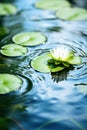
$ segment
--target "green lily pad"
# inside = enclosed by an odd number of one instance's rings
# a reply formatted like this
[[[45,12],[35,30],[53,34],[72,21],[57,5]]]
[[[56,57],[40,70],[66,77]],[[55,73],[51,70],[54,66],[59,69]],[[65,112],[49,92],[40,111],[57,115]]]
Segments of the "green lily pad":
[[[10,74],[0,74],[0,94],[4,94],[9,93],[9,92],[18,90],[21,86],[22,85],[22,81],[18,76]]]
[[[14,43],[19,44],[23,46],[35,46],[41,44],[42,44],[46,41],[46,37],[42,34],[39,32],[26,32],[17,34],[15,36],[14,35],[12,39]]]
[[[69,58],[67,61],[68,63],[74,65],[78,65],[82,63],[82,61],[81,57],[77,56],[76,56]]]
[[[79,8],[75,8],[70,7],[66,8],[61,8],[56,11],[56,16],[61,19],[66,20],[86,20],[87,18],[87,10],[85,9]]]
[[[76,16],[78,17],[74,17],[73,21],[74,20],[87,20],[87,11],[84,11],[84,13],[81,13]]]
[[[20,46],[15,44],[7,44],[9,45],[4,45],[3,48],[2,46],[0,51],[2,55],[3,53],[3,55],[12,57],[25,55],[28,51],[29,50],[25,47]]]
[[[60,66],[53,68],[49,71],[53,72],[57,72],[61,71],[66,67]]]
[[[70,64],[66,62],[62,62],[62,64],[66,67],[70,67]]]
[[[62,70],[66,67],[59,66],[55,67],[53,67],[49,65],[48,66],[48,61],[52,59],[51,58],[50,53],[46,53],[42,54],[32,60],[31,63],[32,68],[33,68],[38,71],[41,72],[47,73],[52,72],[57,72]]]
[[[50,59],[49,61],[48,59],[48,64],[54,64],[54,62],[56,66],[57,65],[61,64],[61,61],[55,61],[54,59]]]
[[[61,7],[66,8],[64,7],[69,7],[70,5],[70,3],[66,0],[41,0],[35,3],[35,7],[43,9],[52,10],[56,10]]]
[[[31,63],[32,68],[33,68],[38,71],[41,72],[46,72],[46,73],[50,72],[50,67],[48,65],[48,61],[50,58],[49,53],[46,53],[42,54],[32,60]]]
[[[17,10],[17,9],[14,5],[7,3],[0,3],[0,14],[1,16],[8,15],[16,14]]]
[[[50,66],[50,71],[53,72],[57,72],[62,71],[65,67],[62,63],[61,61],[56,61],[52,59],[51,59],[47,61],[48,63],[49,68]]]

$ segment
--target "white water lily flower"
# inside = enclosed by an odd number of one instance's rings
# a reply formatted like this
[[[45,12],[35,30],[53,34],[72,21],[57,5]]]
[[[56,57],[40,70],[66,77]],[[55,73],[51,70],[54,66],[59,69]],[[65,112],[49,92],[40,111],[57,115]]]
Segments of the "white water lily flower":
[[[66,60],[72,56],[74,56],[73,52],[63,46],[58,46],[60,47],[54,48],[54,49],[50,51],[51,55],[54,60],[63,61],[68,61]]]

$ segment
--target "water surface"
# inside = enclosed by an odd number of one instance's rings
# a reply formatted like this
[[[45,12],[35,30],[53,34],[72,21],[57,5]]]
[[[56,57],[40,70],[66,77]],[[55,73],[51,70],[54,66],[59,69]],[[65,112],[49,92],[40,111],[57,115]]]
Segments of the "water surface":
[[[19,92],[15,92],[5,95],[0,95],[0,130],[52,130],[87,130],[87,91],[87,21],[63,21],[56,18],[53,11],[43,10],[35,8],[34,3],[38,0],[31,0],[33,1],[25,0],[26,1],[20,0],[5,0],[1,2],[10,2],[14,4],[18,7],[18,13],[13,16],[8,16],[0,17],[0,27],[4,27],[7,31],[1,35],[0,31],[0,47],[5,44],[12,43],[12,36],[20,32],[33,31],[39,31],[46,35],[47,41],[43,44],[39,46],[32,47],[28,47],[29,53],[25,56],[16,58],[12,58],[6,57],[0,54],[0,73],[6,73],[17,74],[23,79],[24,83],[22,88]],[[82,64],[67,72],[58,73],[54,74],[48,73],[49,74],[41,73],[36,71],[31,68],[30,62],[34,57],[47,51],[50,49],[63,44],[68,47],[72,49],[74,52],[82,57]],[[73,1],[73,5],[77,6],[81,6],[85,8],[84,4],[78,4],[78,2]]]

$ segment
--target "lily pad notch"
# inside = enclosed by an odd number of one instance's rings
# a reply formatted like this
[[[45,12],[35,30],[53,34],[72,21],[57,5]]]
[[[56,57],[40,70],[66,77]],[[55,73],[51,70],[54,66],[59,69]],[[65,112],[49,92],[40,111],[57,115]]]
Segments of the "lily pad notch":
[[[55,48],[49,52],[44,53],[36,57],[31,61],[31,65],[34,70],[45,73],[54,72],[58,72],[63,70],[67,68],[68,69],[72,68],[73,67],[75,66],[73,65],[78,65],[82,63],[82,60],[80,56],[76,56],[73,51],[71,51],[66,48],[62,46]]]
[[[10,74],[6,73],[2,74],[0,74],[0,94],[4,94],[14,91],[16,91],[22,86],[23,82],[21,78],[17,75]]]

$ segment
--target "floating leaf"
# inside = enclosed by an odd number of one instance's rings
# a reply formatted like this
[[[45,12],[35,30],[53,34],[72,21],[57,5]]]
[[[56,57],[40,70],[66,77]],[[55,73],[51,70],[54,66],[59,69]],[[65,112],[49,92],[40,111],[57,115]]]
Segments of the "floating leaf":
[[[12,57],[25,55],[28,51],[29,50],[25,47],[20,46],[15,44],[7,44],[9,45],[4,45],[1,49],[1,54],[3,54],[3,55]]]
[[[86,20],[87,18],[87,10],[85,9],[73,7],[74,8],[70,7],[67,7],[69,8],[61,8],[57,10],[56,15],[58,18],[65,20]]]
[[[48,61],[50,58],[49,53],[45,53],[43,54],[42,54],[35,58],[31,61],[31,66],[36,70],[42,72],[50,72],[50,67],[48,65]]]
[[[57,65],[61,64],[61,61],[55,61],[54,59],[50,59],[49,61],[48,59],[48,64],[54,64],[54,62],[56,66]]]
[[[61,66],[57,66],[57,67],[51,69],[51,72],[58,72],[64,69],[66,67]]]
[[[22,84],[22,80],[16,75],[8,74],[0,74],[0,94],[4,94],[9,93],[9,92],[18,90],[18,88],[20,88]]]
[[[36,3],[35,4],[36,7],[38,8],[52,10],[56,10],[61,7],[65,8],[63,7],[69,7],[70,5],[70,3],[68,1],[64,0],[41,0]]]
[[[7,3],[0,3],[0,14],[1,16],[8,15],[16,14],[17,10],[17,9],[14,5]]]
[[[75,16],[73,20],[87,20],[87,11],[86,11],[83,13],[78,14],[78,16],[76,18]]]
[[[26,32],[17,34],[15,36],[14,35],[12,39],[14,43],[19,44],[23,46],[35,46],[41,44],[42,44],[46,41],[46,37],[42,34],[39,32]]]
[[[70,64],[66,62],[61,63],[66,67],[70,67]]]
[[[74,65],[72,64],[78,65],[82,63],[82,61],[81,57],[77,56],[76,56],[69,58],[67,62],[69,62],[67,63]]]
[[[29,40],[30,38],[29,33],[20,33],[16,35],[13,37],[13,39],[15,42],[16,43],[20,44],[25,42]]]

